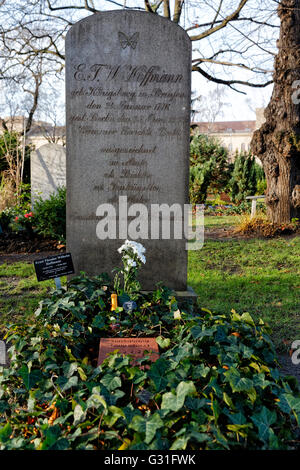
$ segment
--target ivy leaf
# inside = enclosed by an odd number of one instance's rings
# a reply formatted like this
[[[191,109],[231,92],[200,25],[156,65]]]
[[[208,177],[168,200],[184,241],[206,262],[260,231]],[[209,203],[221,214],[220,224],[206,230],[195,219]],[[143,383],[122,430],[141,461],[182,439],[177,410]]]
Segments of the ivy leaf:
[[[259,434],[259,438],[266,443],[269,439],[270,433],[269,434],[270,428],[270,426],[276,422],[277,418],[277,416],[276,411],[271,411],[267,408],[264,406],[259,413],[254,414],[251,418],[251,419],[255,425],[258,429]]]
[[[29,371],[28,367],[24,364],[20,370],[19,369],[19,374],[22,378],[26,389],[29,390],[33,388],[42,378],[43,376],[40,370],[35,369],[30,372]]]
[[[224,392],[223,393],[223,398],[224,402],[232,409],[235,409],[235,407],[232,400],[228,394]]]
[[[101,314],[99,314],[95,316],[92,323],[92,326],[96,328],[101,329],[105,327],[105,320],[103,315]]]
[[[1,414],[8,410],[9,408],[10,410],[10,406],[9,403],[5,402],[7,401],[1,400],[0,403],[0,414]]]
[[[152,395],[148,390],[142,389],[137,395],[137,396],[142,403],[148,404],[149,402],[152,397]]]
[[[141,416],[141,412],[138,408],[137,410],[133,408],[131,404],[130,405],[123,408],[123,410],[127,424],[129,424],[132,420],[135,415],[137,415]]]
[[[253,354],[253,349],[252,349],[249,347],[243,344],[241,344],[240,349],[241,352],[243,356],[243,358],[248,359],[250,359]]]
[[[229,418],[232,423],[238,425],[242,425],[246,424],[247,421],[245,415],[240,412],[236,413],[233,413],[235,414],[229,413],[225,413],[227,414]]]
[[[211,369],[210,368],[210,367],[205,366],[203,363],[199,365],[194,367],[193,372],[193,377],[196,378],[203,377],[203,378],[207,377],[207,376]]]
[[[101,405],[104,409],[105,413],[107,409],[107,404],[104,397],[98,393],[99,387],[97,387],[93,389],[93,392],[86,402],[87,409],[90,408],[96,408],[98,411],[98,409],[100,406]]]
[[[117,389],[115,390],[110,392],[104,385],[102,389],[101,387],[101,392],[108,406],[113,405],[115,405],[119,399],[123,397],[125,394],[126,393],[119,389]]]
[[[162,358],[159,358],[157,361],[152,364],[150,370],[149,369],[148,375],[152,380],[154,382],[155,388],[158,392],[162,391],[166,386],[168,382],[168,380],[166,376],[166,372],[170,369],[170,365],[169,362]]]
[[[234,424],[232,425],[227,425],[227,429],[241,435],[243,437],[247,437],[247,433],[248,429],[253,427],[253,425],[251,424]]]
[[[253,387],[253,381],[249,379],[242,377],[241,376],[238,370],[231,368],[230,370],[225,372],[224,374],[229,382],[233,392],[243,392],[241,391],[249,392]]]
[[[115,388],[121,387],[121,381],[120,377],[109,373],[102,378],[100,382],[110,391],[117,389]]]
[[[185,450],[188,442],[189,438],[188,436],[184,436],[176,439],[172,445],[171,444],[170,450]]]
[[[82,381],[86,381],[87,380],[87,376],[84,371],[81,367],[78,367],[78,372],[80,377]]]
[[[263,373],[258,373],[260,374],[255,374],[253,377],[253,382],[255,387],[259,387],[263,389],[264,389],[269,385],[272,383],[268,380],[265,380],[265,374]]]
[[[246,312],[241,315],[241,321],[242,321],[254,327],[255,327],[255,323],[252,317],[251,316],[248,312]]]
[[[194,339],[199,339],[207,336],[211,336],[214,334],[215,330],[216,329],[206,329],[202,327],[198,326],[196,326],[191,329],[191,333]]]
[[[281,410],[287,413],[289,413],[292,411],[297,420],[298,424],[300,421],[300,398],[295,397],[291,394],[286,393],[280,395],[278,405]]]
[[[83,421],[84,421],[86,415],[86,411],[83,410],[81,406],[82,405],[77,404],[75,407],[73,415],[74,417],[73,425],[76,426]]]
[[[0,442],[4,443],[4,442],[8,441],[12,433],[12,428],[10,424],[8,422],[6,425],[0,428]]]
[[[77,363],[75,362],[70,363],[65,361],[62,366],[63,371],[64,375],[65,376],[69,378],[70,377],[76,372],[77,368]]]
[[[41,446],[41,450],[43,450],[50,449],[53,444],[58,440],[58,438],[61,434],[61,430],[58,424],[53,426],[49,426],[44,430],[45,438]]]
[[[105,291],[101,289],[95,289],[97,290],[93,291],[92,296],[91,294],[90,300],[98,299],[98,297],[105,295]]]
[[[66,450],[70,448],[70,446],[69,442],[67,438],[60,438],[48,449],[51,450]]]
[[[110,406],[109,409],[110,415],[106,416],[105,419],[105,423],[110,427],[114,426],[114,425],[119,418],[121,417],[125,419],[125,415],[123,410],[121,408],[114,406]]]
[[[186,382],[183,381],[178,384],[175,394],[171,392],[165,393],[162,397],[161,409],[168,409],[173,411],[177,411],[183,407],[185,399],[187,395],[192,395],[196,393],[196,389],[194,384],[192,381]]]
[[[147,418],[140,416],[134,416],[131,423],[130,422],[129,427],[140,433],[145,433],[145,443],[148,444],[152,441],[158,429],[164,426],[164,424],[157,411],[154,414]]]
[[[162,336],[158,336],[156,339],[156,341],[161,348],[162,349],[163,349],[167,348],[170,344],[170,339],[168,338],[163,338]]]
[[[78,383],[78,376],[73,376],[69,378],[64,376],[60,376],[57,380],[57,383],[61,389],[62,392],[64,392],[68,390],[72,387],[77,385]]]

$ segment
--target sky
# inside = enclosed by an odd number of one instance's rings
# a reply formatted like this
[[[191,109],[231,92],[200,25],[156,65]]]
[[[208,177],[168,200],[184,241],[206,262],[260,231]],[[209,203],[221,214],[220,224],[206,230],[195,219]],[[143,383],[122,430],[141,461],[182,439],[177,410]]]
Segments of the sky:
[[[276,52],[276,36],[279,30],[272,28],[266,33],[256,25],[244,26],[238,22],[233,22],[220,32],[198,42],[193,42],[193,58],[210,58],[219,50],[226,49],[237,49],[244,52],[239,55],[230,54],[232,56],[221,54],[216,58],[244,64],[250,67],[259,67],[271,70],[273,65],[273,56],[264,54],[264,49],[270,49]],[[216,114],[214,120],[220,121],[241,120],[255,120],[255,108],[265,107],[269,102],[272,91],[272,84],[265,88],[239,87],[245,94],[239,93],[223,85],[217,85],[209,81],[196,72],[192,72],[192,97],[202,96],[201,100],[196,103],[196,107],[199,111],[194,120],[203,121],[211,120],[207,116],[206,108],[210,107],[215,93],[219,94],[219,100],[222,105],[219,113]],[[219,0],[185,0],[181,26],[185,29],[198,23],[211,22],[218,8]],[[274,0],[248,0],[246,7],[243,11],[243,15],[247,17],[256,14],[258,20],[279,24],[274,5]],[[250,80],[254,82],[260,80],[266,80],[263,74],[254,74],[242,68],[227,67],[205,63],[202,67],[216,77],[227,79],[236,77],[240,80]],[[239,4],[239,0],[222,0],[218,18],[222,19]],[[57,101],[61,109],[64,104],[64,87],[63,72],[61,82],[55,82],[55,88],[61,90],[61,94]],[[101,5],[107,10],[118,9],[116,5],[103,0],[94,0],[97,7]],[[120,0],[121,5],[136,6],[140,2],[143,8],[143,0]],[[249,47],[249,38],[255,42],[258,37],[261,42],[262,48]],[[35,118],[49,121],[45,112],[41,111]],[[64,113],[62,109],[59,117],[59,124],[64,124]],[[203,30],[193,29],[188,32],[190,36]],[[80,12],[81,17],[86,16],[86,12]],[[65,0],[61,0],[62,4],[66,4]],[[81,0],[75,0],[75,4]]]
[[[216,121],[230,121],[251,120],[255,120],[255,108],[265,108],[270,100],[273,88],[273,85],[270,85],[265,88],[257,88],[245,87],[241,90],[247,94],[242,94],[232,90],[225,86],[220,87],[225,95],[221,98],[225,104],[216,118]],[[192,73],[192,89],[197,95],[200,94],[207,95],[208,91],[216,89],[216,85],[200,78],[197,73]],[[195,120],[206,121],[207,119],[199,113],[196,115]],[[201,107],[201,103],[197,106]]]

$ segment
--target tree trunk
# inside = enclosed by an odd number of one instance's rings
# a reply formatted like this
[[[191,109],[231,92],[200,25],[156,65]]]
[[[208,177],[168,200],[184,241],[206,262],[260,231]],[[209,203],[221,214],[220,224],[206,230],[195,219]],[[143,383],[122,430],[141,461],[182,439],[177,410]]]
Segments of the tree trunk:
[[[287,223],[293,218],[300,218],[300,89],[300,0],[282,0],[278,8],[278,13],[281,21],[280,36],[277,45],[279,50],[275,59],[274,70],[274,87],[271,99],[264,113],[266,121],[259,129],[255,131],[251,142],[251,150],[262,162],[267,181],[267,192],[266,197],[268,218],[274,223]]]

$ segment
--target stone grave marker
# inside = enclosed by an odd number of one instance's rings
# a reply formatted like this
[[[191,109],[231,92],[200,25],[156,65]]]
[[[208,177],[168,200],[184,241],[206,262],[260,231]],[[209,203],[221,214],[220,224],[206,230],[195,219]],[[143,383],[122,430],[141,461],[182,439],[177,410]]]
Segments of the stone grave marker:
[[[51,143],[49,143],[42,146],[33,152],[31,154],[31,197],[33,206],[36,198],[40,196],[44,199],[49,198],[50,194],[55,193],[58,187],[66,185],[66,149],[62,145]]]
[[[151,290],[159,280],[178,291],[185,291],[187,287],[187,263],[186,238],[171,232],[170,239],[163,238],[161,231],[155,235],[151,234],[150,204],[181,205],[188,204],[189,168],[191,51],[190,39],[183,29],[167,19],[146,12],[121,10],[104,12],[85,18],[71,27],[66,38],[66,109],[67,143],[67,248],[72,254],[76,275],[82,270],[93,276],[105,271],[111,276],[111,269],[120,265],[120,256],[117,250],[127,238],[132,239],[124,227],[134,222],[139,214],[141,238],[134,239],[146,247],[146,263],[140,271],[140,281],[143,289]],[[99,239],[99,223],[105,214],[96,209],[102,204],[111,204],[117,212],[110,217],[108,224],[116,222],[116,237]],[[129,217],[120,217],[119,196],[127,197]],[[144,204],[149,214],[133,212],[137,207],[132,204]]]

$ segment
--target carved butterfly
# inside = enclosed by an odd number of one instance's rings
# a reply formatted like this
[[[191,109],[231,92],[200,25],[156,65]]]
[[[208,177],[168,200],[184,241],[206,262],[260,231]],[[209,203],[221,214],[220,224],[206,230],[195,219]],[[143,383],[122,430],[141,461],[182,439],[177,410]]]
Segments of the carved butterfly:
[[[138,41],[139,36],[139,32],[134,33],[131,37],[126,36],[124,33],[120,32],[118,34],[120,43],[123,49],[125,49],[127,46],[132,48],[135,49]]]

